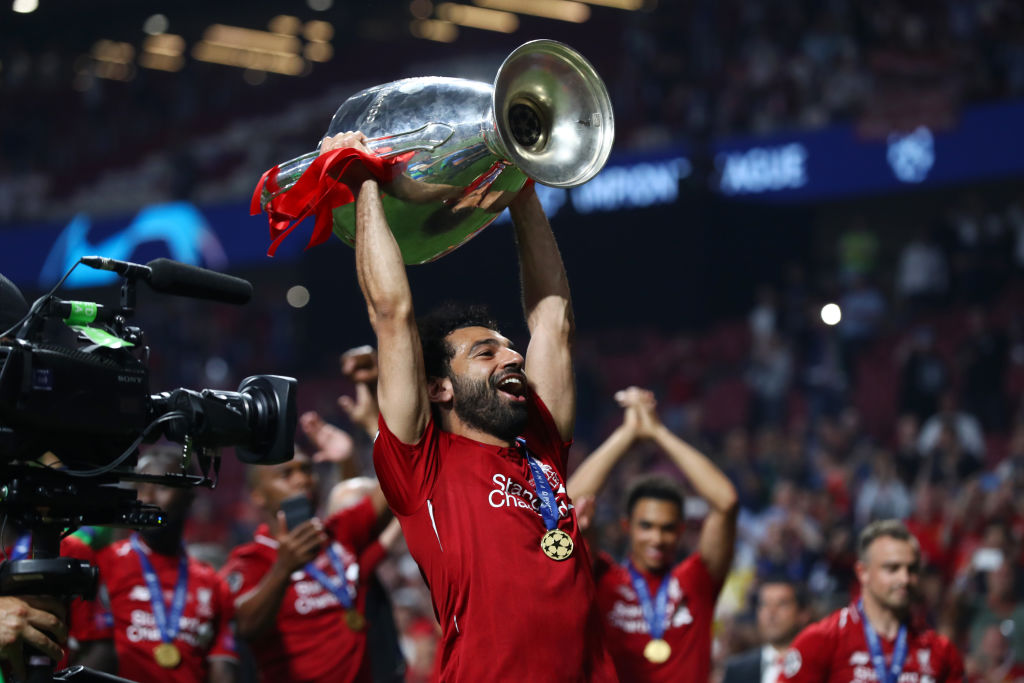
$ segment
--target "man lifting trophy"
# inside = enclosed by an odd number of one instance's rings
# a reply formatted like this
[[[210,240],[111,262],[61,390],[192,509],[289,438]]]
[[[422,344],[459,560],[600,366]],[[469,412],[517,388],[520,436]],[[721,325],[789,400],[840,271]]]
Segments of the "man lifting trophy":
[[[494,86],[448,78],[409,79],[371,88],[341,106],[319,151],[267,172],[253,201],[266,209],[279,238],[305,215],[318,214],[313,242],[325,240],[330,229],[355,248],[357,276],[378,342],[380,427],[374,446],[374,465],[383,491],[427,583],[441,628],[439,678],[446,681],[516,680],[574,682],[615,681],[615,671],[604,644],[590,557],[564,483],[576,408],[572,355],[574,321],[567,278],[555,240],[531,181],[567,188],[593,178],[607,158],[613,138],[613,120],[606,90],[588,62],[566,46],[552,41],[533,41],[518,48],[501,65]],[[481,308],[450,305],[416,322],[405,265],[435,260],[471,237],[509,207],[519,256],[523,306],[530,338],[524,357]]]

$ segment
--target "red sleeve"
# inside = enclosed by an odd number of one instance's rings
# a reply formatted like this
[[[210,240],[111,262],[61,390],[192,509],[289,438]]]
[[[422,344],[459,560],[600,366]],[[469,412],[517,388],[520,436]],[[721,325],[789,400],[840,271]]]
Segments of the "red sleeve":
[[[340,510],[329,517],[326,521],[325,526],[329,534],[344,545],[351,549],[358,555],[375,539],[372,535],[377,518],[372,502],[369,498],[364,498],[357,505]]]
[[[378,539],[374,539],[359,555],[358,561],[360,568],[360,576],[363,577],[367,576],[374,571],[387,554],[385,549]]]
[[[440,467],[439,456],[439,446],[440,430],[431,418],[418,443],[413,445],[403,443],[388,429],[382,413],[379,419],[379,431],[373,447],[374,466],[382,489],[389,504],[397,514],[411,515],[432,495]]]
[[[684,561],[677,565],[673,572],[682,585],[690,588],[691,599],[695,597],[701,600],[712,612],[725,581],[717,581],[709,573],[701,555],[697,553],[693,553]]]
[[[100,576],[101,584],[98,588],[97,596],[92,601],[74,597],[69,606],[68,617],[68,631],[69,639],[80,642],[112,639],[113,635],[111,611],[102,598],[105,590],[102,586],[102,576]],[[61,541],[60,548],[61,556],[87,561],[97,567],[97,553],[86,543],[76,536],[69,536]]]
[[[541,399],[532,391],[529,406],[529,416],[526,430],[523,436],[529,449],[538,453],[552,454],[553,462],[560,477],[565,481],[569,448],[572,442],[563,440],[548,409]]]
[[[778,683],[824,683],[828,680],[830,665],[829,659],[836,646],[835,628],[829,628],[830,618],[807,626],[795,639],[783,659],[783,665],[778,679]]]
[[[236,648],[233,623],[234,609],[233,599],[226,583],[218,580],[215,585],[215,599],[218,609],[216,635],[210,650],[206,658],[225,658],[237,660],[238,656]]]
[[[258,552],[255,543],[234,549],[220,573],[226,587],[232,606],[237,605],[238,599],[256,587],[269,569],[273,561],[268,555]]]

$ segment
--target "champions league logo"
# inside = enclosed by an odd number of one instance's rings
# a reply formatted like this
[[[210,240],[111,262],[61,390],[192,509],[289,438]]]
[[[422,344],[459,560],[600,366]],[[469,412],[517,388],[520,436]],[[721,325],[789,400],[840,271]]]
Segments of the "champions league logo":
[[[180,201],[148,206],[142,209],[128,225],[114,234],[101,239],[89,238],[93,223],[87,215],[79,214],[66,226],[48,254],[39,276],[39,284],[54,282],[83,256],[94,253],[121,260],[130,260],[138,247],[153,243],[160,243],[172,259],[194,266],[204,265],[217,269],[226,266],[227,258],[222,245],[202,214],[195,206],[187,202]],[[118,276],[113,272],[77,268],[66,280],[67,287],[97,286],[116,281]]]
[[[895,175],[901,181],[907,183],[919,183],[926,179],[935,162],[934,138],[930,130],[924,126],[920,126],[912,132],[904,135],[893,133],[888,136],[887,160]]]

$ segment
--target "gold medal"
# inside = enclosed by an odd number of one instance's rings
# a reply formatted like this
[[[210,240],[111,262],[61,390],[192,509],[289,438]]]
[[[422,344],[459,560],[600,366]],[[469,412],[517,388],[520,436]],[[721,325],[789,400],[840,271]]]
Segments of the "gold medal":
[[[365,617],[354,608],[352,609],[346,609],[344,617],[346,623],[350,630],[357,632],[361,631],[365,628],[366,622]]]
[[[667,661],[671,654],[671,646],[663,639],[659,638],[650,640],[645,647],[643,653],[646,659],[651,662],[657,664],[661,664]]]
[[[542,538],[540,545],[544,553],[550,558],[557,561],[561,561],[570,557],[574,549],[574,544],[572,538],[565,532],[559,529],[553,529],[548,531]]]
[[[178,648],[174,644],[165,642],[156,646],[153,651],[154,659],[159,666],[166,669],[175,669],[181,662],[181,654]]]

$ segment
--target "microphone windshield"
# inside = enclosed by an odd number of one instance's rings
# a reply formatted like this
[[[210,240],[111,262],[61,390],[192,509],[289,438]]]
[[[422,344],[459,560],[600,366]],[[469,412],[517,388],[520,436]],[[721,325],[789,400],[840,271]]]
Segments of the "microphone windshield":
[[[163,293],[235,304],[246,304],[252,296],[252,284],[246,280],[214,271],[162,258],[152,260],[146,265],[152,270],[148,282],[153,290]]]

